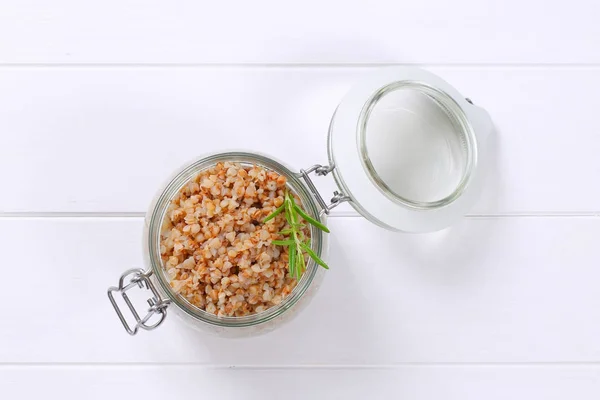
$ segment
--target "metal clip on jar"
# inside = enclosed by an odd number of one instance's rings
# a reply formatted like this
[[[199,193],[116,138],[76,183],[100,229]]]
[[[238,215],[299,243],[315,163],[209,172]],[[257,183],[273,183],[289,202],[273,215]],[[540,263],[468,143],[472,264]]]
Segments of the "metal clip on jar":
[[[159,326],[166,318],[167,308],[176,312],[195,327],[214,332],[222,336],[248,336],[271,330],[296,315],[314,295],[324,274],[323,270],[311,260],[296,287],[281,303],[257,314],[241,317],[218,317],[194,306],[172,290],[162,264],[159,246],[162,225],[170,201],[193,176],[223,160],[261,166],[287,177],[290,189],[297,193],[307,212],[314,218],[325,224],[328,213],[341,202],[347,202],[362,215],[373,223],[390,230],[414,233],[435,231],[447,227],[466,213],[477,194],[483,175],[482,167],[487,154],[487,142],[493,128],[488,113],[475,105],[442,79],[424,70],[407,67],[377,70],[354,87],[339,104],[331,120],[328,137],[328,165],[318,165],[296,172],[271,157],[254,153],[232,152],[209,155],[188,165],[175,174],[154,200],[146,217],[143,241],[144,257],[148,270],[128,270],[121,276],[118,286],[109,288],[108,296],[127,332],[133,336],[141,329],[150,330]],[[332,173],[339,190],[334,193],[329,203],[320,195],[312,181],[311,173],[322,176]],[[136,287],[150,290],[149,307],[144,316],[140,316],[127,295],[127,291]],[[311,226],[311,244],[313,251],[323,259],[327,248],[326,235]],[[136,323],[130,326],[115,300],[115,294],[121,294]]]

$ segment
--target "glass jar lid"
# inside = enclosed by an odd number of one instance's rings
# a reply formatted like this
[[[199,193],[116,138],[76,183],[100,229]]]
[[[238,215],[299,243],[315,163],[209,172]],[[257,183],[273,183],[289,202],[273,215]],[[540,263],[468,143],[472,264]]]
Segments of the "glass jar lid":
[[[329,132],[328,149],[330,161],[337,184],[356,210],[373,222],[389,229],[408,232],[426,232],[442,229],[467,212],[477,191],[482,161],[485,157],[485,142],[493,127],[487,111],[475,106],[439,77],[418,68],[396,67],[377,71],[353,88],[340,103],[332,119]]]

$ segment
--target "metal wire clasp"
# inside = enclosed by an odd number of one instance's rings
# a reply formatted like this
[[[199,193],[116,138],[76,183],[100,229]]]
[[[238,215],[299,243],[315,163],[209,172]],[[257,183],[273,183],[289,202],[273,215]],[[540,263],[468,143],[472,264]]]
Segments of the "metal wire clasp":
[[[126,330],[131,335],[135,335],[140,328],[146,330],[151,330],[157,327],[165,320],[167,312],[166,309],[171,301],[167,299],[162,299],[156,288],[151,281],[150,278],[152,271],[145,272],[143,269],[130,269],[121,275],[118,287],[109,287],[107,294],[118,316]],[[147,301],[150,306],[146,315],[141,319],[126,293],[127,291],[136,286],[143,288],[144,286],[152,292],[152,296]],[[113,292],[117,292],[121,294],[125,302],[136,320],[136,324],[132,329],[126,321],[122,312],[114,299]],[[154,314],[159,314],[158,320],[151,324],[147,324]],[[126,284],[125,282],[129,276],[130,278]]]
[[[334,208],[343,202],[351,200],[349,199],[351,198],[338,191],[334,191],[334,194],[328,205],[318,191],[311,179],[309,174],[313,172],[319,176],[325,176],[334,170],[335,166],[331,165],[323,166],[317,163],[306,170],[301,169],[299,175],[306,183],[309,189],[321,207],[324,213],[327,214]]]

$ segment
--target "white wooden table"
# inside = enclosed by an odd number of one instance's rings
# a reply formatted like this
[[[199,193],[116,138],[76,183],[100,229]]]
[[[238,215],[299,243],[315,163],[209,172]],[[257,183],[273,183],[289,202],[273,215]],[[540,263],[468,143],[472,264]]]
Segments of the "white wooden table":
[[[315,1],[210,1],[108,0],[92,2],[73,0],[0,0],[0,248],[3,282],[0,292],[0,399],[105,399],[109,398],[288,399],[600,399],[600,133],[597,119],[600,114],[600,3],[592,0],[531,0]],[[493,167],[482,197],[468,217],[447,231],[419,236],[396,234],[377,228],[346,207],[338,208],[331,219],[331,270],[313,303],[294,322],[266,336],[242,340],[225,340],[196,333],[172,317],[158,330],[129,337],[122,329],[104,293],[124,269],[142,266],[141,231],[144,212],[158,185],[180,164],[205,152],[234,147],[259,150],[284,159],[297,168],[326,162],[326,130],[333,110],[351,84],[379,64],[417,64],[437,73],[490,112],[497,128]],[[323,191],[333,190],[332,178],[318,179]]]

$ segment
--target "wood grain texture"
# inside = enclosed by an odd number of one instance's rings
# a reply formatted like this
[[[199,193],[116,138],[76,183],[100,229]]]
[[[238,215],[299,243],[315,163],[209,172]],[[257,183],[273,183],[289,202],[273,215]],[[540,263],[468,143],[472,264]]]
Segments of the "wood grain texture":
[[[141,267],[141,220],[108,218],[30,218],[0,219],[0,238],[5,276],[12,281],[0,293],[0,302],[13,305],[4,309],[0,333],[0,361],[5,363],[52,362],[112,363],[129,362],[147,363],[168,362],[216,365],[371,365],[403,363],[534,362],[600,362],[600,321],[598,281],[600,218],[471,218],[442,233],[419,235],[402,235],[385,231],[356,216],[331,218],[330,270],[314,301],[293,321],[270,334],[250,339],[222,339],[190,329],[171,314],[162,328],[133,337],[126,335],[104,293],[128,267]]]
[[[368,3],[342,0],[309,0],[294,4],[271,0],[258,0],[251,2],[217,2],[182,0],[165,2],[157,0],[108,0],[101,2],[22,0],[3,1],[0,16],[0,37],[9,39],[0,41],[0,63],[344,63],[407,62],[418,63],[600,63],[597,41],[600,31],[596,19],[600,9],[597,1],[573,0],[566,5],[560,2],[539,0],[494,2],[473,0],[400,2],[392,0],[375,0]]]
[[[326,132],[333,111],[349,87],[372,69],[367,68],[3,68],[0,77],[0,131],[5,132],[3,145],[0,149],[0,185],[6,189],[0,199],[0,212],[144,212],[160,184],[186,161],[206,153],[236,148],[262,152],[284,160],[294,168],[307,167],[315,163],[326,163]],[[456,67],[431,69],[488,110],[493,117],[497,130],[491,158],[491,169],[480,200],[472,210],[473,214],[513,214],[600,213],[600,188],[593,183],[600,172],[600,142],[594,129],[597,104],[594,96],[600,89],[600,68],[524,68]],[[333,178],[317,178],[317,184],[325,196],[334,190]]]

